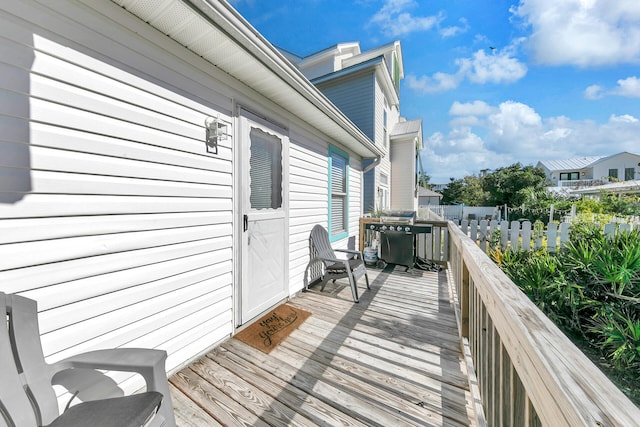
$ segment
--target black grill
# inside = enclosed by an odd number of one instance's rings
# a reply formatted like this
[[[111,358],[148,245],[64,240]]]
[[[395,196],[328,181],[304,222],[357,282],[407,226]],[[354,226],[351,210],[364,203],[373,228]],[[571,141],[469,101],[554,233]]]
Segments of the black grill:
[[[381,222],[377,223],[370,223],[365,226],[370,230],[379,232],[380,240],[380,259],[387,263],[402,265],[410,268],[414,266],[415,258],[415,234],[432,233],[432,225],[414,224],[415,216],[415,212],[411,211],[397,211],[395,212],[388,212],[381,217]]]

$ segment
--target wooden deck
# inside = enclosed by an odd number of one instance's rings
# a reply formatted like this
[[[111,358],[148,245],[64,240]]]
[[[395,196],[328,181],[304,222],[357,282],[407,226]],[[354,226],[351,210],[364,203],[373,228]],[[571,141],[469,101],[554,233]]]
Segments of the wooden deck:
[[[362,294],[359,305],[352,302],[349,288],[343,284],[321,292],[313,289],[293,299],[290,303],[312,312],[311,316],[278,347],[267,355],[235,339],[230,340],[170,379],[177,422],[179,426],[250,425],[255,426],[318,425],[362,426],[390,426],[413,425],[453,426],[474,425],[474,408],[463,358],[459,346],[456,323],[445,272],[404,271],[403,267],[389,267],[384,271],[369,269],[372,290],[366,292],[363,278],[359,287]]]

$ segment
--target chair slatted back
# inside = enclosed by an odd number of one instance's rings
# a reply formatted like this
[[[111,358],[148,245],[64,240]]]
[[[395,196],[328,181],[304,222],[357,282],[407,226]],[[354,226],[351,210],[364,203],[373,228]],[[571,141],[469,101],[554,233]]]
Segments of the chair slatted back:
[[[5,320],[4,324],[0,329],[0,426],[4,427],[13,425],[17,426],[34,427],[38,424],[32,404],[28,396],[25,384],[21,366],[17,364],[14,355],[14,349],[10,335],[10,326],[13,320],[13,316],[12,307],[9,301],[10,297],[0,292],[0,313],[3,313]]]
[[[6,295],[1,293],[7,321],[7,327],[3,328],[7,333],[6,341],[2,340],[4,347],[11,349],[12,363],[18,373],[23,393],[30,403],[29,407],[38,424],[49,424],[59,415],[57,399],[51,383],[52,376],[50,368],[45,362],[40,337],[37,314],[37,305],[36,301],[16,295]],[[11,416],[16,416],[14,412],[10,411]]]
[[[310,240],[312,245],[316,251],[319,258],[325,258],[334,259],[336,258],[335,253],[329,241],[328,234],[327,230],[320,225],[315,225],[312,230],[310,236]]]
[[[22,369],[22,373],[29,391],[36,403],[37,415],[41,424],[49,424],[60,414],[56,396],[52,384],[52,376],[51,369],[44,359],[38,323],[37,308],[37,302],[31,299],[12,294],[6,296],[8,304],[11,308],[11,315],[9,325],[9,334],[14,349],[14,354],[17,359],[16,364]]]

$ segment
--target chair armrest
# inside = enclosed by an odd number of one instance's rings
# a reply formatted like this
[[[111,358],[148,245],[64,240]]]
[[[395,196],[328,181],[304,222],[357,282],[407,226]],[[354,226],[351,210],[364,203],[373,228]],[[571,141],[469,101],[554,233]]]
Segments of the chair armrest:
[[[327,262],[335,263],[336,262],[343,262],[347,260],[345,259],[340,258],[322,257],[317,257],[313,259],[316,260],[318,260],[324,263]]]
[[[339,252],[346,253],[354,255],[358,255],[362,260],[363,257],[362,252],[361,252],[357,250],[339,249],[334,249],[335,252]]]
[[[110,349],[93,351],[75,355],[57,362],[52,365],[53,372],[58,372],[69,369],[76,368],[108,370],[115,371],[136,372],[143,376],[146,382],[148,390],[157,390],[166,386],[167,378],[165,368],[166,352],[162,350],[131,348],[119,348],[117,349]]]
[[[165,364],[167,353],[162,350],[135,348],[119,348],[87,352],[64,359],[50,365],[53,376],[59,375],[63,376],[67,373],[77,372],[82,376],[81,372],[74,369],[86,369],[116,371],[135,372],[141,375],[145,381],[147,391],[158,391],[164,396],[158,414],[158,420],[164,427],[176,427],[175,419]]]

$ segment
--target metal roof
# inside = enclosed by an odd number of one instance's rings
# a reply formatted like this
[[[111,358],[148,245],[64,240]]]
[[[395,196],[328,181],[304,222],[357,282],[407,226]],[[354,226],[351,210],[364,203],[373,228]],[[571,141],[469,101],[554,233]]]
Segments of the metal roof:
[[[570,159],[560,160],[543,160],[539,162],[550,171],[571,170],[578,170],[593,166],[591,165],[604,157],[600,156],[593,156],[591,157],[583,157]]]
[[[395,137],[403,135],[411,134],[415,134],[421,132],[422,124],[422,119],[415,119],[417,120],[405,121],[401,121],[395,124],[390,134],[391,137]]]

